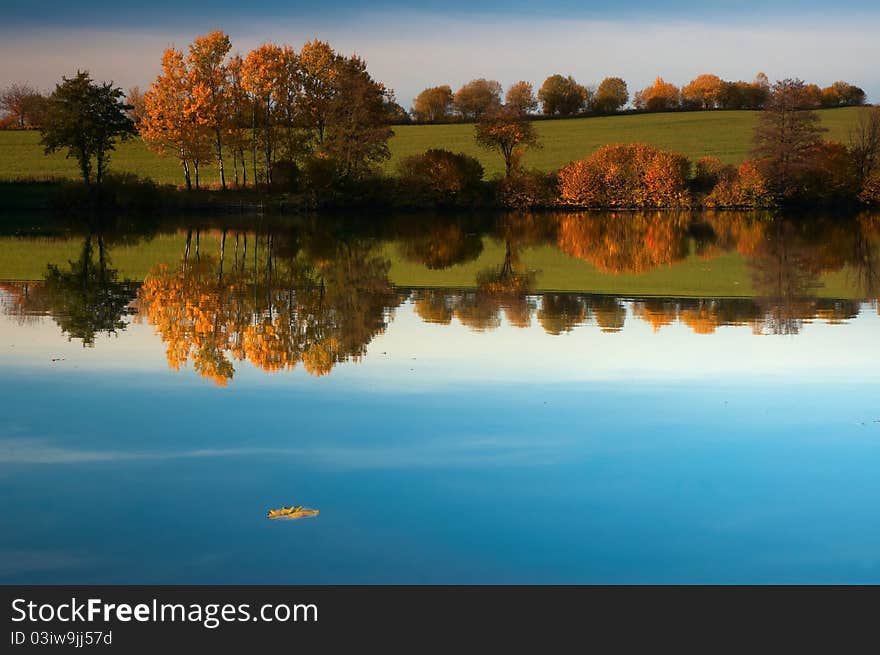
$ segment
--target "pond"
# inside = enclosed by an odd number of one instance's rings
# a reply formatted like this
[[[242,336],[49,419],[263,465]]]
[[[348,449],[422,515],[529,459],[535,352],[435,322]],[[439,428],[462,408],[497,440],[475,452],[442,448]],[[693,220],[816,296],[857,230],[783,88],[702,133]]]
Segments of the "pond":
[[[340,217],[277,221],[262,217],[222,216],[195,222],[103,220],[5,231],[0,246],[0,582],[29,584],[622,583],[880,583],[880,418],[878,357],[880,277],[880,216],[789,218],[744,214],[657,214]]]

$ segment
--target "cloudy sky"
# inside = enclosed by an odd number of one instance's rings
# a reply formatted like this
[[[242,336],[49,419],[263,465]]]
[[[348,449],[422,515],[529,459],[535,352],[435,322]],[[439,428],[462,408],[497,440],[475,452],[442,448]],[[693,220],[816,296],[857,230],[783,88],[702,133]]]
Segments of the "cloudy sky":
[[[243,2],[228,0],[157,0],[134,3],[99,0],[45,0],[38,5],[19,3],[4,9],[0,30],[0,86],[20,80],[48,89],[62,76],[87,68],[98,79],[111,79],[121,86],[148,85],[158,71],[161,51],[170,44],[183,47],[196,35],[218,28],[230,33],[235,49],[243,52],[266,40],[295,45],[314,37],[328,40],[340,51],[364,55],[373,74],[394,89],[405,107],[424,86],[447,83],[455,87],[474,77],[492,77],[506,85],[524,78],[537,86],[549,73],[573,74],[582,83],[596,83],[609,74],[624,77],[634,91],[659,75],[681,85],[702,72],[713,72],[729,79],[751,79],[759,69],[772,78],[798,77],[824,85],[842,78],[864,87],[871,101],[880,102],[880,5],[874,0],[845,0],[835,3],[814,0],[698,2],[687,0],[613,2],[531,1],[488,2],[457,0],[414,2],[385,0],[375,3],[329,0],[320,3],[286,0]]]

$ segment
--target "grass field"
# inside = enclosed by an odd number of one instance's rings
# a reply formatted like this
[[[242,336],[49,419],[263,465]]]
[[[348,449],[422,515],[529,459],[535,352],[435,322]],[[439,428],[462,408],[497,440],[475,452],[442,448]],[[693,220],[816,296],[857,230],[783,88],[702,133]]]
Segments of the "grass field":
[[[678,151],[694,159],[707,155],[717,156],[725,162],[736,163],[748,156],[756,113],[749,111],[708,111],[699,112],[667,113],[540,121],[535,122],[543,148],[527,152],[524,160],[525,166],[549,171],[590,153],[600,146],[609,143],[644,142],[666,149]],[[473,124],[395,126],[395,135],[391,142],[392,158],[386,168],[391,172],[400,158],[432,148],[443,148],[476,156],[482,161],[488,178],[504,171],[501,156],[478,148],[473,139]],[[0,131],[0,180],[77,177],[75,162],[64,158],[64,154],[43,155],[37,132]],[[155,156],[139,139],[120,145],[111,162],[111,170],[135,173],[162,183],[182,184],[182,172],[174,159]],[[829,130],[825,138],[844,141],[861,108],[845,108],[819,111],[823,124]],[[203,168],[202,179],[209,184],[218,180],[215,168]]]

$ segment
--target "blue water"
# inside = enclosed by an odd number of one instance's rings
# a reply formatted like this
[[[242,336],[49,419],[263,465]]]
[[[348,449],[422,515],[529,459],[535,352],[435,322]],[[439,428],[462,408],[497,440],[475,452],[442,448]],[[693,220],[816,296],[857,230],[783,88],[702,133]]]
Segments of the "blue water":
[[[586,324],[563,336],[507,327],[479,336],[459,325],[425,326],[407,303],[362,361],[341,364],[329,375],[315,379],[300,369],[271,375],[241,362],[231,385],[219,388],[188,370],[169,371],[159,339],[146,325],[136,325],[87,349],[63,336],[47,317],[26,325],[7,319],[0,326],[0,489],[0,583],[880,583],[880,412],[876,342],[880,324],[873,306],[842,325],[811,325],[790,337],[758,337],[740,325],[702,336],[676,325],[656,333],[631,321],[621,333],[605,334]],[[320,516],[297,521],[268,521],[266,510],[292,504],[318,508]],[[669,366],[670,349],[681,365]]]

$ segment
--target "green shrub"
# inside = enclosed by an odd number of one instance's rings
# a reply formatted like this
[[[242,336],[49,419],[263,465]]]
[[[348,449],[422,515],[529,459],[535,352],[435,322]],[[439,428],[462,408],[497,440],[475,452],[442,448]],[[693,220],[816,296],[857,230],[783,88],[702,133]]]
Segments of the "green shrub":
[[[398,181],[401,193],[401,197],[405,204],[425,205],[425,201],[439,205],[453,205],[476,199],[481,195],[484,169],[476,158],[462,153],[455,153],[441,149],[431,149],[421,154],[412,155],[403,159],[398,166]]]

